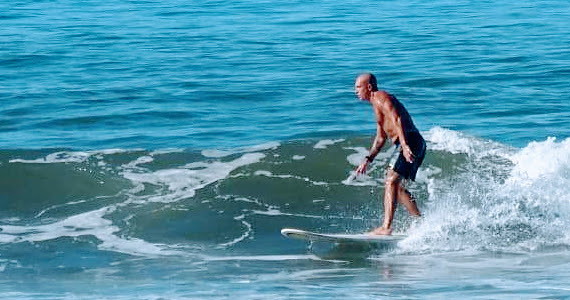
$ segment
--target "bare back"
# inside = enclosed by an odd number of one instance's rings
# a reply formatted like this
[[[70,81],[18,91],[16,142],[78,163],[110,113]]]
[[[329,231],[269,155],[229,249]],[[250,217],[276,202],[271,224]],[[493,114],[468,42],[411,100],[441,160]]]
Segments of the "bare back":
[[[396,98],[396,97],[383,91],[378,91],[373,96],[371,103],[372,103],[379,127],[380,127],[387,137],[391,139],[393,143],[399,142],[400,130],[404,133],[411,132],[416,132],[418,131],[413,122],[408,112],[405,108]]]

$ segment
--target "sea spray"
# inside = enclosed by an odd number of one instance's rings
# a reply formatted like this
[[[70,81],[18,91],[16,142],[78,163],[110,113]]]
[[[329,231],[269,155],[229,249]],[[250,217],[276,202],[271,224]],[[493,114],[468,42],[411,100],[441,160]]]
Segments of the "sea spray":
[[[482,250],[527,252],[550,246],[569,245],[567,231],[560,228],[570,228],[570,196],[567,192],[567,188],[570,183],[568,173],[570,166],[570,138],[559,142],[552,138],[539,142],[533,142],[519,150],[445,130],[433,129],[428,148],[449,152],[454,155],[467,155],[468,159],[454,166],[455,171],[453,176],[444,176],[439,179],[432,178],[429,182],[429,198],[422,221],[414,224],[409,231],[410,238],[400,244],[403,251],[415,252],[434,251]],[[447,131],[448,135],[440,134]]]

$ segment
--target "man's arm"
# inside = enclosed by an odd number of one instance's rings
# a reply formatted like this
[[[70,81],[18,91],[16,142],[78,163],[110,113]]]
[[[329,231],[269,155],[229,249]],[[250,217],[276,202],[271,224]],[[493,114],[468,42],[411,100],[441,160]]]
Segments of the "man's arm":
[[[396,133],[398,137],[398,140],[401,146],[402,152],[404,157],[409,163],[413,162],[414,155],[411,150],[406,140],[403,126],[401,120],[401,116],[392,104],[391,101],[386,101],[388,106],[385,110],[389,112],[388,115],[392,120],[392,124],[394,124]]]
[[[382,127],[380,122],[378,123],[377,124],[377,133],[374,141],[371,148],[368,156],[367,157],[368,162],[372,162],[384,145],[386,140],[386,135]]]
[[[370,150],[369,154],[366,158],[359,166],[356,170],[357,175],[358,174],[362,174],[366,173],[367,166],[372,162],[385,143],[386,139],[386,135],[382,127],[380,122],[378,122],[377,125],[377,133],[374,141]]]

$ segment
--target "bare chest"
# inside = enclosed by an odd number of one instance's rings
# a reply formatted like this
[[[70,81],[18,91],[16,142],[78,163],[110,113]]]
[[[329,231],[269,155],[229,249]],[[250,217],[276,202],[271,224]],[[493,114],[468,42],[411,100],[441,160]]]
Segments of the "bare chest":
[[[398,133],[396,125],[393,119],[385,116],[386,115],[381,112],[383,111],[377,111],[375,112],[378,124],[383,132],[385,133],[388,138],[392,140],[393,144],[397,141],[398,137]]]

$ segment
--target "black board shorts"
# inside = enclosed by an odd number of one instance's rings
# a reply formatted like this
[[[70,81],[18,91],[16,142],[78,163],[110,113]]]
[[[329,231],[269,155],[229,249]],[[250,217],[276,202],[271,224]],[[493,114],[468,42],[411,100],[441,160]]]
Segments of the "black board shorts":
[[[411,150],[414,155],[413,162],[411,163],[407,162],[401,150],[393,169],[393,170],[399,174],[403,178],[408,179],[415,180],[418,169],[422,163],[425,156],[426,149],[426,145],[425,141],[419,132],[414,131],[414,132],[405,132],[407,143]]]

